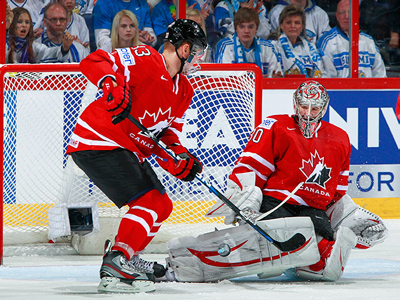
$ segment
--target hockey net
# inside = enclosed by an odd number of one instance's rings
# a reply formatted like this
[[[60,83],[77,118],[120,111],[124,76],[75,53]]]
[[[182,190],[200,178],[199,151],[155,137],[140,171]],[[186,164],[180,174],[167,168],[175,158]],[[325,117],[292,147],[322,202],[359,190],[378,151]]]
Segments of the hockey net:
[[[6,65],[2,67],[2,88],[4,120],[3,159],[3,199],[2,203],[3,233],[3,244],[48,242],[49,236],[49,209],[61,204],[86,203],[95,203],[100,217],[122,217],[126,210],[116,208],[73,162],[65,153],[71,135],[79,115],[85,107],[99,96],[97,89],[79,72],[78,65],[72,64],[58,65]],[[261,72],[253,65],[235,65],[205,64],[200,71],[189,77],[196,93],[186,114],[182,142],[203,164],[203,179],[223,193],[226,188],[226,178],[246,143],[249,135],[255,124],[261,122]],[[155,162],[154,158],[149,158],[174,204],[173,212],[158,234],[167,240],[175,236],[194,235],[214,229],[223,220],[216,218],[205,218],[204,214],[218,198],[196,180],[190,183],[179,181],[162,170]]]

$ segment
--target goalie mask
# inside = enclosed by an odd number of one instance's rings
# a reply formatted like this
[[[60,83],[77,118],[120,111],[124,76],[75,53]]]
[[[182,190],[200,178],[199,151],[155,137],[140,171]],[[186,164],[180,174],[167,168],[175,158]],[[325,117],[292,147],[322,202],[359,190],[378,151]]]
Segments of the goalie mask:
[[[200,69],[200,67],[197,62],[198,57],[202,56],[204,52],[207,47],[207,41],[206,36],[202,28],[195,22],[191,20],[187,19],[178,19],[172,23],[168,26],[164,41],[167,41],[174,45],[176,53],[181,61],[181,67],[178,73],[184,72],[186,74],[192,73]],[[178,55],[177,49],[185,42],[190,43],[191,47],[191,52],[190,56],[186,59]]]
[[[304,137],[308,138],[312,138],[315,133],[318,126],[327,109],[330,98],[324,86],[319,83],[315,81],[306,81],[301,84],[297,89],[294,94],[293,98],[294,106],[294,112],[298,119],[298,123],[300,131]]]

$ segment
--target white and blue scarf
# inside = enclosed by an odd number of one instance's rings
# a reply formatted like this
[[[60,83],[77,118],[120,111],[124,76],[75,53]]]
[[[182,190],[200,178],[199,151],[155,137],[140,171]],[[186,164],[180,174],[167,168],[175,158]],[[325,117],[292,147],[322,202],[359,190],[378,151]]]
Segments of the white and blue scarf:
[[[233,36],[234,47],[235,59],[235,63],[248,63],[245,53],[245,49],[237,36],[236,31]],[[258,42],[258,38],[254,38],[253,41],[251,48],[252,49],[254,50],[255,64],[259,66],[261,70],[263,70],[262,66],[261,57],[261,50],[260,46]]]
[[[26,39],[17,37],[15,35],[14,40],[15,44],[14,51],[18,53],[19,52],[21,52],[21,55],[19,63],[29,63],[28,45],[28,41]],[[10,45],[9,46],[10,48]]]
[[[312,74],[308,74],[306,66],[293,54],[293,45],[288,39],[285,33],[281,33],[280,38],[279,36],[279,41],[282,46],[285,55],[282,59],[283,69],[287,74],[302,74],[308,77],[321,77],[321,70],[318,68],[317,63],[320,59],[320,56],[317,50],[313,44],[309,42],[303,37],[299,37],[304,48],[308,50],[307,52],[309,55],[313,64]]]
[[[48,47],[59,47],[63,44],[62,43],[58,44],[55,43],[50,40],[47,34],[47,31],[44,31],[41,36],[41,43],[42,43]],[[69,51],[69,52],[71,55],[72,60],[69,61],[71,62],[80,62],[81,60],[79,54],[79,52],[74,44],[71,44]]]

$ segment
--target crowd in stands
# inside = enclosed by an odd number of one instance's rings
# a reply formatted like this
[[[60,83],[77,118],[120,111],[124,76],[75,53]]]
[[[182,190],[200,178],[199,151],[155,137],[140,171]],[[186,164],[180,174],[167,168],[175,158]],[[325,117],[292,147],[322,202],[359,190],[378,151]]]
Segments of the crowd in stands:
[[[220,63],[255,63],[260,67],[265,77],[285,77],[293,75],[300,75],[308,78],[329,77],[349,77],[349,56],[350,0],[323,1],[307,0],[187,0],[186,18],[194,20],[201,26],[207,35],[209,47],[200,61]],[[162,53],[165,33],[168,27],[177,17],[177,0],[7,0],[7,23],[6,63],[17,63],[79,62],[90,53],[98,49],[110,52],[117,48],[131,47],[146,43]],[[359,77],[387,77],[387,70],[395,69],[400,70],[400,2],[396,0],[360,0],[359,67]]]

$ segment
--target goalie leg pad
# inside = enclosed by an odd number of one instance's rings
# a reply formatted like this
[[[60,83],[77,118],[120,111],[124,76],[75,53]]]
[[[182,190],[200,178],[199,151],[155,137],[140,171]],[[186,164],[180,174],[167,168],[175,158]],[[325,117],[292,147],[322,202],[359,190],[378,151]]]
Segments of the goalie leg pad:
[[[307,242],[300,248],[290,252],[281,252],[257,232],[248,225],[243,225],[200,235],[196,238],[192,237],[185,237],[174,239],[168,242],[169,256],[167,260],[169,271],[174,273],[175,277],[178,281],[195,282],[207,282],[259,274],[260,278],[280,276],[286,269],[307,264],[312,264],[319,260],[319,256],[314,229],[309,217],[294,217],[262,221],[258,223],[269,235],[280,242],[288,239],[298,232],[302,233],[306,238]]]
[[[375,214],[355,204],[353,200],[346,194],[336,203],[327,210],[327,213],[331,221],[332,228],[335,230],[340,226],[348,227],[354,232],[357,237],[357,243],[355,248],[364,249],[370,248],[376,244],[381,243],[385,240],[389,233],[381,218]]]
[[[342,276],[344,269],[346,265],[352,249],[357,244],[357,238],[350,228],[340,226],[336,234],[336,239],[330,251],[330,248],[326,254],[327,258],[323,258],[325,265],[322,270],[316,270],[315,266],[301,267],[296,269],[296,276],[303,279],[317,281],[337,281]],[[331,245],[327,245],[328,248]]]

